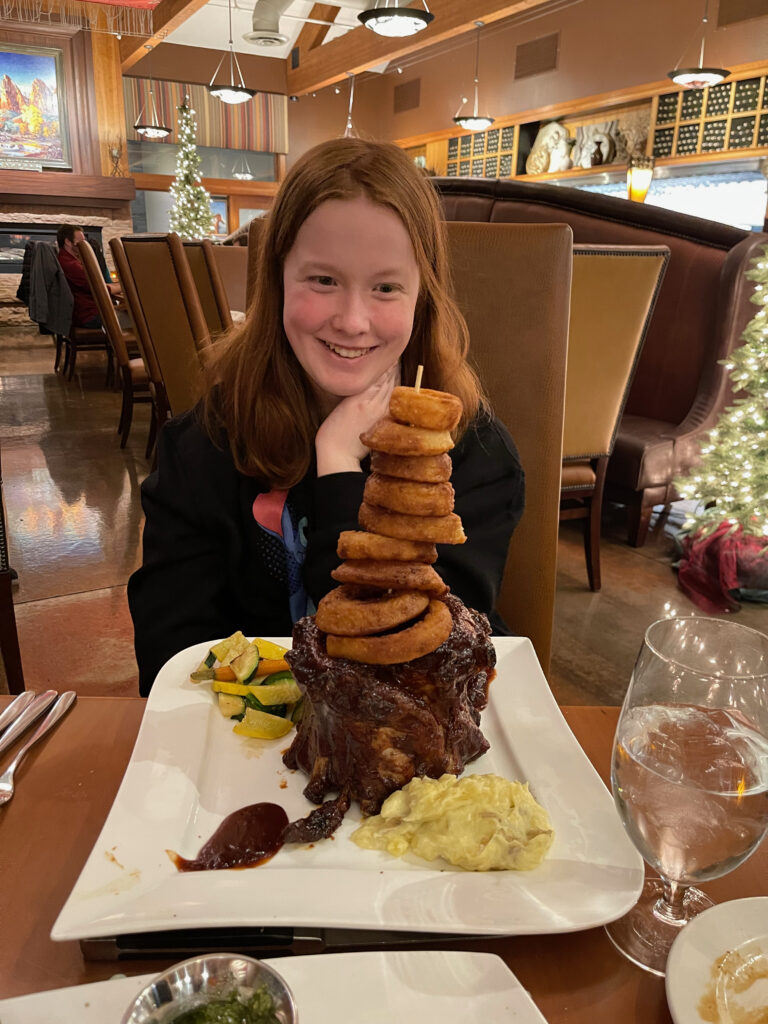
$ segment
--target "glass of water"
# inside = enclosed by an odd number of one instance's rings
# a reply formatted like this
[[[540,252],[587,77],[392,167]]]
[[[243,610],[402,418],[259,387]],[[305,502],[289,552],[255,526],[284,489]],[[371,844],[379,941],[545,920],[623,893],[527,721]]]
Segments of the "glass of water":
[[[627,832],[646,862],[661,877],[647,880],[638,904],[625,916],[605,928],[614,945],[634,963],[658,975],[664,975],[669,948],[685,923],[713,902],[693,886],[721,876],[738,867],[756,848],[768,830],[768,636],[725,620],[692,616],[656,621],[646,632],[621,712],[613,748],[611,778],[614,798]]]

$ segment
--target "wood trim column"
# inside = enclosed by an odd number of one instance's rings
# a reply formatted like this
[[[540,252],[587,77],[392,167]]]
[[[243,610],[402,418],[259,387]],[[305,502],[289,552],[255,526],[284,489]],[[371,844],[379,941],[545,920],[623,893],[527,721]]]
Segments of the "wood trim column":
[[[102,176],[112,176],[114,166],[109,150],[116,143],[121,149],[120,168],[124,177],[128,175],[128,166],[120,52],[119,42],[115,36],[102,32],[91,32],[91,40],[93,67],[94,91],[96,100],[100,167]]]

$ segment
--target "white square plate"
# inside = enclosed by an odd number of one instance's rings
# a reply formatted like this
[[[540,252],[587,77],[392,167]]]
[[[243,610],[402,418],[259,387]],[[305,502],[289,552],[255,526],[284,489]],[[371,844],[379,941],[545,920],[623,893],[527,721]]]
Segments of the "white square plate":
[[[302,1024],[338,1024],[342,1022],[369,1024],[484,1024],[501,1021],[519,1024],[547,1024],[532,1000],[500,958],[492,954],[442,951],[412,951],[404,952],[374,952],[290,957],[263,961],[274,966],[292,989]],[[154,975],[145,975],[61,989],[0,1002],[1,1024],[118,1024],[127,1007]]]
[[[193,858],[229,812],[261,800],[282,804],[292,821],[313,807],[302,795],[306,777],[283,767],[281,754],[291,740],[261,741],[238,737],[219,712],[210,686],[190,683],[189,674],[206,655],[210,644],[199,644],[175,655],[161,670],[151,692],[131,759],[101,834],[51,933],[55,940],[117,935],[177,928],[272,926],[379,929],[441,933],[506,935],[565,932],[593,927],[623,915],[636,901],[643,883],[643,863],[624,831],[610,795],[562,717],[527,638],[496,638],[497,674],[481,724],[491,749],[465,769],[472,773],[492,773],[529,782],[532,793],[549,812],[556,836],[547,860],[534,871],[473,873],[412,857],[396,859],[383,852],[361,850],[348,839],[361,817],[354,806],[333,838],[309,847],[286,847],[257,869],[178,873],[165,850]]]

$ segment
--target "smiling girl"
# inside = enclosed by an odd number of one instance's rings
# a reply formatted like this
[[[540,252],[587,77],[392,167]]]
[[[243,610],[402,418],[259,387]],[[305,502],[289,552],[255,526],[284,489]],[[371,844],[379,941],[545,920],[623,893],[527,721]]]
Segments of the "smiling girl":
[[[233,633],[282,636],[332,588],[338,533],[355,528],[368,468],[368,452],[358,437],[387,412],[391,390],[400,381],[412,385],[419,363],[424,367],[423,386],[457,394],[465,407],[452,456],[456,510],[470,539],[463,545],[441,550],[436,568],[465,604],[491,615],[498,590],[509,540],[523,509],[523,476],[513,442],[488,408],[467,358],[467,328],[450,294],[446,243],[438,199],[430,182],[397,146],[342,138],[317,146],[299,161],[284,180],[262,234],[256,286],[246,321],[232,332],[212,367],[212,384],[199,407],[169,422],[160,435],[157,469],[142,486],[145,525],[143,563],[128,585],[142,693],[147,694],[162,663],[185,646]]]

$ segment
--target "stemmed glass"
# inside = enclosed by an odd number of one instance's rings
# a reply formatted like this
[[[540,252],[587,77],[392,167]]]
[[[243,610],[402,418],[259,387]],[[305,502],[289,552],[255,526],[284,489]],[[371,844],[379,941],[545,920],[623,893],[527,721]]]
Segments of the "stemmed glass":
[[[768,636],[728,621],[693,616],[658,620],[647,629],[620,715],[613,749],[611,779],[615,802],[631,840],[660,878],[647,880],[638,903],[626,916],[605,927],[614,945],[634,963],[658,975],[664,975],[668,952],[682,925],[713,902],[693,885],[717,878],[736,868],[753,852],[768,830]]]

